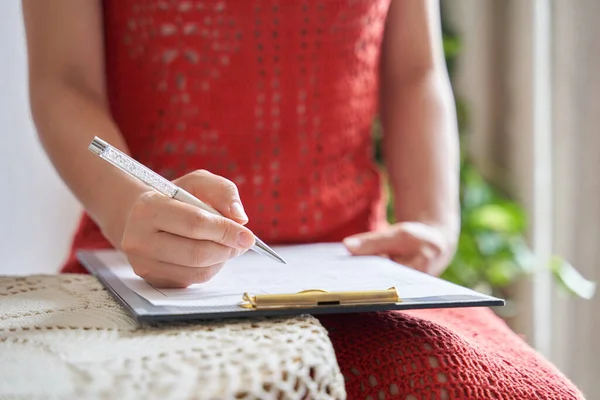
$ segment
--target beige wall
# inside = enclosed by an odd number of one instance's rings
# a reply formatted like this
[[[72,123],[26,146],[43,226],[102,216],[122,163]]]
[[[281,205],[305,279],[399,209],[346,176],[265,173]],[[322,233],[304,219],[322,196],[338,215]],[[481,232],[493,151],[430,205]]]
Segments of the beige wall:
[[[55,273],[65,259],[80,210],[79,205],[59,178],[42,149],[36,135],[30,116],[28,100],[27,69],[26,51],[20,1],[3,1],[0,16],[0,187],[2,191],[0,198],[0,274]]]

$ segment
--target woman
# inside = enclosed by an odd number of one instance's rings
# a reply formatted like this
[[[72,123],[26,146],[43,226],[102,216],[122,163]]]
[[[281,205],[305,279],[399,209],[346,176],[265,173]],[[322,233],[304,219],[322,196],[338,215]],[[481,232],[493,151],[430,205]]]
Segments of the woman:
[[[270,244],[343,240],[353,254],[384,254],[399,262],[432,274],[440,274],[454,253],[459,228],[457,132],[451,90],[443,59],[438,4],[432,0],[307,0],[303,1],[265,0],[94,0],[23,0],[29,52],[32,113],[44,147],[61,176],[87,211],[74,238],[73,250],[114,246],[126,254],[136,273],[154,285],[182,287],[210,280],[229,259],[237,256],[253,245],[252,231]],[[319,318],[329,331],[352,399],[399,398],[581,398],[571,383],[506,328],[489,310],[468,309],[330,316]],[[90,154],[86,148],[94,134],[102,137],[221,211],[227,218],[215,217],[193,207],[154,194]],[[385,224],[381,178],[372,160],[371,125],[376,113],[381,116],[387,169],[394,196],[397,224]],[[84,273],[72,254],[62,271]]]

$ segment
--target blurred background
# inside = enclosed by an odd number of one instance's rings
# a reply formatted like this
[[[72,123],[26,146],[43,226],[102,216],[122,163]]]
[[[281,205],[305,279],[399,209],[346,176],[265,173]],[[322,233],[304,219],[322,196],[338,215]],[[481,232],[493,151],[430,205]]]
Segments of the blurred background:
[[[600,35],[600,3],[596,0],[442,0],[445,50],[457,102],[464,157],[461,170],[463,227],[457,254],[443,278],[508,299],[507,306],[497,311],[510,325],[579,386],[589,399],[600,399],[598,363],[600,356],[600,298],[593,295],[594,281],[600,278],[600,159],[596,156],[600,147],[600,50],[596,40]],[[38,143],[28,109],[26,55],[19,0],[4,1],[0,21],[0,144],[0,274],[55,273],[65,256],[81,208],[59,179]],[[375,122],[373,138],[378,139],[378,130]]]

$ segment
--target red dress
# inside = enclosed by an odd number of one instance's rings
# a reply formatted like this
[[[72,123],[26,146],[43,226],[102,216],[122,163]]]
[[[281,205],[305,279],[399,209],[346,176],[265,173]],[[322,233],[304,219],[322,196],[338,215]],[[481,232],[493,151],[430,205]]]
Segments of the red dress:
[[[250,219],[249,228],[269,244],[329,241],[339,241],[348,235],[374,229],[385,220],[380,176],[372,158],[371,125],[377,109],[377,61],[389,0],[104,0],[104,14],[107,86],[111,111],[135,158],[171,180],[201,167],[235,181]],[[457,309],[326,316],[319,319],[328,330],[346,381],[348,399],[495,398],[511,399],[582,398],[574,386],[506,327],[504,323],[487,309]],[[74,238],[73,249],[109,247],[93,222],[85,215]],[[62,271],[84,273],[72,254]]]

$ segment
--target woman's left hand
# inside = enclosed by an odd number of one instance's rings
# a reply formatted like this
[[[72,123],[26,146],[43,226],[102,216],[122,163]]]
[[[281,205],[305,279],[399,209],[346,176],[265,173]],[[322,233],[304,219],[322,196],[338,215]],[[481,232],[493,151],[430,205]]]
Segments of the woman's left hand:
[[[363,233],[345,238],[344,243],[352,255],[378,255],[388,257],[394,261],[432,275],[439,276],[444,270],[453,257],[456,246],[457,236],[444,228],[419,222],[402,222],[390,226],[380,231]]]

